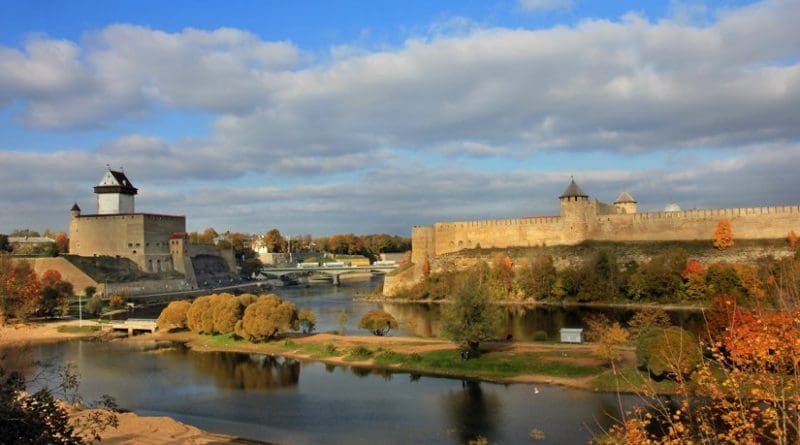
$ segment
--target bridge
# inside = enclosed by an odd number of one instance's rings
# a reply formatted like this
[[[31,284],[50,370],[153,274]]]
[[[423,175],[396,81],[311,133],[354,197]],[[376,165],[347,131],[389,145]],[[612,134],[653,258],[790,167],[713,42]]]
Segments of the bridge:
[[[301,275],[310,275],[314,273],[319,273],[331,276],[333,281],[333,285],[338,286],[340,283],[340,275],[348,273],[363,272],[371,272],[386,273],[390,272],[398,267],[398,265],[382,265],[360,266],[307,266],[303,265],[302,267],[263,267],[260,272],[262,275],[279,277],[292,274]]]
[[[157,330],[156,319],[128,319],[123,321],[113,322],[109,325],[112,331],[127,331],[129,336],[131,336],[136,332],[146,332],[153,333]]]

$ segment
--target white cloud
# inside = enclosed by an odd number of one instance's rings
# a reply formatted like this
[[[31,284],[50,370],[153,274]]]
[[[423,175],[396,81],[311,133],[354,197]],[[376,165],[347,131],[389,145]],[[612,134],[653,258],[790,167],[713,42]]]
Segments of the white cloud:
[[[519,0],[520,8],[526,11],[534,11],[538,12],[542,11],[565,10],[570,10],[573,6],[573,0]]]

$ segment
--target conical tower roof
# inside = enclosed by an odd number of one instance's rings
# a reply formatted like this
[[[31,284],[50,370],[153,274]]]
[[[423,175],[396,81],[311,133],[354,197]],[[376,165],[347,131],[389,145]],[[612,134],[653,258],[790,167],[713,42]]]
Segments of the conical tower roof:
[[[614,204],[629,203],[637,203],[627,191],[623,191],[614,202]]]
[[[81,210],[77,203],[77,202],[72,206],[71,211],[76,211],[80,212]]]
[[[560,197],[560,199],[572,197],[584,197],[584,198],[588,197],[576,183],[572,177],[569,184]]]

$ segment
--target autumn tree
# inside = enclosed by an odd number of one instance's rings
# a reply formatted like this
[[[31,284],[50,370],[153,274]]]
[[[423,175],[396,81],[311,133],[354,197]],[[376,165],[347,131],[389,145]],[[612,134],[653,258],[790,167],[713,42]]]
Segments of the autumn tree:
[[[69,240],[65,232],[61,231],[54,234],[53,237],[58,253],[64,254],[68,252]]]
[[[789,247],[792,251],[796,250],[798,245],[798,236],[795,232],[794,230],[790,230],[787,236],[787,240]]]
[[[187,320],[187,314],[191,306],[190,302],[183,300],[170,302],[161,312],[156,322],[159,330],[162,331],[167,331],[186,328]]]
[[[203,334],[214,334],[214,310],[217,302],[226,298],[227,294],[221,297],[215,294],[199,297],[193,301],[191,306],[187,313],[187,327],[191,330]]]
[[[244,312],[248,306],[257,300],[256,296],[249,294],[244,294],[238,297],[228,294],[220,294],[214,302],[210,309],[213,315],[213,332],[216,334],[230,334],[235,332],[235,327],[237,322],[242,319]]]
[[[636,349],[636,356],[638,364],[641,368],[647,370],[653,376],[658,378],[669,377],[680,380],[686,377],[701,363],[702,357],[699,344],[696,337],[691,333],[676,326],[665,328],[652,328],[639,337]]]
[[[0,311],[0,316],[4,320],[9,317],[15,317],[25,321],[38,309],[41,297],[41,287],[36,272],[28,261],[13,261],[5,255],[0,255]]]
[[[127,299],[125,295],[119,294],[112,294],[109,298],[109,308],[116,310],[120,309],[124,307]]]
[[[540,255],[531,259],[526,263],[521,265],[518,271],[516,279],[516,285],[523,293],[527,298],[533,298],[537,300],[547,299],[553,296],[554,292],[554,287],[557,280],[557,273],[552,256],[548,255]]]
[[[713,246],[721,250],[727,249],[734,246],[733,234],[730,222],[725,219],[719,221],[714,232],[713,239]]]
[[[465,276],[448,304],[443,307],[443,331],[448,338],[458,344],[464,351],[468,351],[470,355],[475,356],[480,354],[480,343],[496,337],[501,327],[503,316],[500,306],[494,305],[486,284],[484,274],[479,271],[473,270]]]
[[[359,321],[357,326],[362,329],[366,329],[372,332],[376,336],[385,336],[391,329],[395,329],[399,326],[396,320],[391,314],[379,309],[378,309],[367,312]]]
[[[237,322],[235,331],[238,336],[253,342],[273,339],[279,334],[290,329],[297,330],[299,325],[296,307],[293,303],[283,301],[276,295],[271,294],[260,297],[246,308],[242,320]]]
[[[611,326],[611,321],[606,314],[599,312],[592,312],[584,318],[583,322],[585,327],[584,330],[584,334],[587,341],[591,342],[595,342],[599,341],[604,332]]]
[[[298,318],[300,325],[302,329],[304,334],[310,334],[314,331],[317,321],[317,317],[311,309],[307,308],[301,308],[298,312]]]
[[[699,261],[690,258],[681,274],[684,281],[684,288],[686,297],[692,300],[700,300],[706,297],[705,271],[702,265]]]
[[[616,367],[615,362],[619,361],[621,357],[619,347],[628,341],[629,333],[617,323],[615,322],[602,331],[597,342],[593,345],[593,353],[601,359],[610,363],[616,372]]]
[[[265,247],[271,252],[285,252],[287,247],[287,242],[280,232],[277,228],[273,228],[267,232],[262,238],[262,242]]]
[[[514,280],[514,264],[512,259],[508,255],[502,256],[504,257],[498,256],[494,258],[494,271],[500,284],[502,287],[501,298],[507,298],[510,294]]]
[[[72,284],[62,279],[61,275],[57,270],[49,269],[42,274],[41,281],[41,298],[39,306],[39,312],[44,315],[53,316],[57,311],[64,315],[67,314],[69,306],[69,299],[73,296],[74,292]]]
[[[666,328],[672,325],[669,315],[662,308],[656,307],[650,307],[637,311],[634,315],[628,322],[628,329],[631,335],[631,338],[635,340],[637,339],[648,330],[655,327],[662,328]]]

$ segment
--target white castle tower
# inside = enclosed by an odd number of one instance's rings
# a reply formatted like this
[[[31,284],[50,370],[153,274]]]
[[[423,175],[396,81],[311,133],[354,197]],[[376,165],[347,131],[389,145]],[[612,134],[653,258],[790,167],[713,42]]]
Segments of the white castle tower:
[[[94,191],[97,196],[97,214],[131,214],[135,212],[134,201],[134,197],[137,193],[138,189],[134,187],[122,171],[109,170],[104,175],[97,186],[94,187]]]

